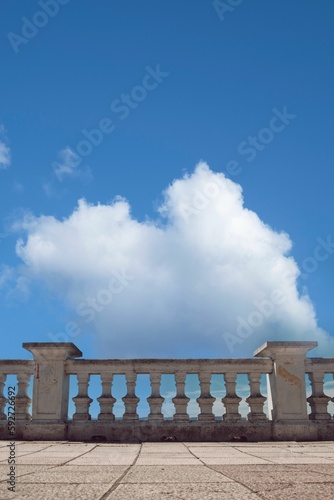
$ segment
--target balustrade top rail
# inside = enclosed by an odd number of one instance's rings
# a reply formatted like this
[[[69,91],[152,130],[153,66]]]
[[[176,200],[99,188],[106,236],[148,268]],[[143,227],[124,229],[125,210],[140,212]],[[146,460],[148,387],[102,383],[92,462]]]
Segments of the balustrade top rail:
[[[25,373],[33,375],[34,371],[35,363],[33,360],[16,360],[0,360],[0,373],[7,375],[15,375],[19,373]]]
[[[325,373],[330,373],[328,374],[334,373],[334,358],[308,358],[306,359],[305,360],[305,372],[308,373],[318,370],[319,370]]]
[[[214,374],[230,373],[245,374],[252,372],[264,374],[268,374],[272,372],[272,360],[268,358],[258,359],[213,359],[208,359],[102,359],[88,360],[84,359],[74,360],[70,359],[65,362],[65,370],[67,374],[88,373],[93,375],[108,372],[115,374],[124,374],[129,371],[139,374],[161,373],[162,374],[174,374],[177,372],[183,372],[189,374],[196,374],[203,372]]]

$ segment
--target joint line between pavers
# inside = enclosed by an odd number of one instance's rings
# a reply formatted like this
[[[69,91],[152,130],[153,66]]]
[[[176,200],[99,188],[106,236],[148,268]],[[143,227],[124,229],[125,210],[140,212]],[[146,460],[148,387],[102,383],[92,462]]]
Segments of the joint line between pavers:
[[[101,496],[99,500],[106,500],[113,491],[115,491],[121,482],[128,473],[136,464],[142,450],[143,444],[144,443],[141,443],[137,454],[131,465],[127,468],[115,482],[107,492],[106,492]]]
[[[225,477],[228,477],[232,482],[244,487],[254,495],[255,495],[259,498],[265,498],[263,497],[258,495],[258,493],[254,492],[250,487],[231,477],[229,475],[222,472],[215,470],[211,465],[207,464],[204,462],[191,451],[185,443],[182,443],[187,449],[191,455],[192,455],[196,458],[206,467],[211,471],[213,471]]]
[[[29,452],[23,455],[20,456],[25,457],[27,457],[26,456],[35,454],[45,450],[51,447],[53,445],[51,444],[50,444],[41,449],[35,451]],[[0,465],[4,465],[6,464],[8,459],[7,458],[5,459],[0,461]],[[16,441],[16,445],[19,446],[22,442],[20,443]],[[19,461],[17,460],[16,460],[16,464],[19,465]],[[18,456],[17,456],[17,459],[21,458]],[[4,464],[2,463],[3,461],[4,463]]]
[[[63,466],[68,464],[74,460],[83,456],[89,453],[95,449],[98,445],[95,445],[94,447],[86,451],[79,455],[78,455],[71,459],[67,461],[57,465],[59,467]]]
[[[269,459],[261,457],[256,456],[258,455],[252,454],[246,451],[240,450],[236,447],[234,448],[241,453],[242,453],[251,458],[257,458],[265,461],[269,463],[267,464],[276,464],[276,462],[274,462]],[[263,465],[265,465],[264,463]]]

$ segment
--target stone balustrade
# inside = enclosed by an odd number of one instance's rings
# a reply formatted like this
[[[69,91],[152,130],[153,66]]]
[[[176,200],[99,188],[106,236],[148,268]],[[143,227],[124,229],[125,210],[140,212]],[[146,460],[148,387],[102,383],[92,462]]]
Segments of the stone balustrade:
[[[254,353],[254,359],[79,359],[83,354],[73,343],[24,343],[23,347],[33,354],[33,361],[15,360],[0,360],[0,438],[9,438],[6,409],[7,398],[4,389],[7,375],[17,375],[17,389],[15,401],[16,432],[16,439],[43,439],[96,440],[119,442],[158,441],[162,440],[215,441],[242,440],[257,441],[274,439],[279,440],[303,440],[334,439],[334,420],[327,407],[332,398],[324,393],[324,374],[334,375],[334,358],[307,358],[306,353],[316,346],[317,342],[267,342]],[[139,395],[135,392],[138,375],[149,375],[151,392],[147,400],[150,411],[145,419],[138,417]],[[200,394],[196,401],[199,407],[198,418],[190,418],[188,411],[189,398],[185,392],[186,376],[194,374],[198,376]],[[171,399],[175,412],[167,418],[162,411],[164,400],[161,390],[161,380],[163,375],[172,375],[175,383],[175,396]],[[113,392],[113,381],[118,374],[126,378],[126,393],[123,398],[124,412],[121,418],[117,418],[113,412],[116,401]],[[216,375],[223,375],[225,387],[219,399],[224,404],[224,414],[218,418],[214,411],[215,398],[212,394],[212,378]],[[96,399],[100,412],[92,417],[90,407],[93,401],[89,394],[90,378],[98,374],[101,382],[101,393]],[[246,375],[249,386],[248,396],[244,400],[248,407],[248,415],[243,417],[240,411],[241,398],[237,390],[237,375]],[[75,408],[72,418],[69,418],[69,380],[71,376],[77,379],[77,394],[72,398]],[[312,389],[312,393],[307,399],[305,379],[307,373]],[[267,381],[266,391],[261,392],[261,378],[265,374]],[[28,395],[28,386],[33,376],[33,388],[32,401]],[[268,405],[268,416],[264,410],[266,400]],[[30,416],[29,409],[30,403],[32,407]]]
[[[4,388],[6,381],[8,375],[14,374],[17,378],[17,390],[15,398],[15,421],[30,421],[31,417],[29,410],[31,399],[28,395],[28,386],[34,371],[34,361],[18,360],[0,360],[0,422],[7,421],[7,415],[4,411],[7,403],[7,399],[4,394]]]

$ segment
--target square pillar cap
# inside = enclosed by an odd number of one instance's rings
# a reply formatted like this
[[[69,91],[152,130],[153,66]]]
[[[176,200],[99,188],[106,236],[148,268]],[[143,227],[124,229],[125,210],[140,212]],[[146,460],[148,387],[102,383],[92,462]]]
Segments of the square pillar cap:
[[[281,355],[300,356],[305,356],[308,351],[318,346],[318,341],[270,341],[263,344],[254,352],[254,356],[259,357],[270,357],[274,358]]]
[[[71,342],[31,342],[27,343],[23,343],[22,346],[25,349],[31,352],[36,360],[41,359],[47,360],[58,359],[66,359],[73,358],[82,357],[82,352]]]

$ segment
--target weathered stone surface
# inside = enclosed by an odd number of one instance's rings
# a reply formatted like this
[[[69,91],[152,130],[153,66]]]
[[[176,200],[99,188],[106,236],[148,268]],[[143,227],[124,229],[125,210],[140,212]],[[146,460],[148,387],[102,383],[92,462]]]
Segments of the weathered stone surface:
[[[109,500],[127,500],[134,497],[137,500],[156,500],[162,498],[167,498],[170,500],[196,500],[200,499],[211,500],[222,500],[220,499],[238,500],[242,499],[249,500],[255,500],[260,498],[256,494],[251,492],[244,486],[234,483],[220,483],[198,484],[179,484],[142,484],[138,485],[122,484],[117,487],[107,498]]]
[[[33,472],[20,478],[19,483],[42,483],[46,484],[50,483],[71,484],[101,484],[105,483],[111,485],[126,471],[127,466],[98,466],[94,465],[84,466],[82,465],[78,466],[69,464],[63,466],[51,468]]]
[[[161,465],[141,466],[137,465],[133,466],[124,480],[128,483],[187,483],[191,484],[196,483],[206,483],[229,482],[233,481],[232,479],[222,474],[205,467],[201,464],[192,466],[193,465],[169,465],[163,464]]]
[[[264,465],[239,465],[213,465],[212,468],[218,472],[220,472],[228,477],[232,480],[237,481],[248,486],[257,485],[261,483],[286,483],[290,484],[299,483],[314,483],[333,482],[334,463],[330,474],[329,470],[327,474],[321,474],[305,469],[304,465],[293,466],[268,464]]]
[[[267,484],[262,483],[258,485],[254,484],[250,487],[254,493],[258,494],[257,498],[268,500],[295,499],[312,500],[316,498],[327,499],[332,499],[334,496],[334,483],[305,483],[297,482],[299,483],[289,484],[285,483]]]
[[[65,360],[71,357],[78,357],[82,356],[81,351],[72,343],[36,343],[24,343],[23,347],[29,351],[34,355],[35,365],[33,392],[33,412],[32,417],[36,420],[45,420],[66,421],[68,409],[69,377],[64,370],[64,364]]]
[[[305,358],[307,351],[316,346],[317,342],[268,342],[255,352],[255,359],[123,359],[103,360],[73,359],[83,354],[73,343],[26,343],[22,346],[34,354],[34,361],[0,360],[0,439],[10,439],[10,425],[4,412],[7,400],[4,391],[7,375],[17,374],[18,391],[15,397],[15,439],[20,440],[62,440],[115,443],[174,442],[243,442],[301,440],[332,440],[334,433],[334,421],[331,414],[330,396],[324,393],[324,374],[334,373],[334,358]],[[196,419],[190,418],[187,409],[189,399],[185,393],[186,374],[197,375],[200,385],[200,395],[196,400],[201,410]],[[140,399],[136,393],[136,381],[140,374],[148,374],[151,382],[151,394],[147,399],[150,409],[146,419],[139,419]],[[124,414],[120,419],[113,414],[113,406],[119,403],[111,394],[113,377],[118,375],[125,376],[127,391],[122,399],[125,407]],[[174,375],[176,395],[171,399],[175,412],[168,406],[168,418],[163,412],[164,397],[161,393],[161,374]],[[219,398],[225,407],[225,413],[214,414],[214,398],[210,393],[212,376],[219,374],[225,378],[225,389]],[[68,416],[69,390],[69,375],[77,376],[78,394],[72,398],[75,404],[75,411],[71,420]],[[238,392],[237,378],[239,374],[247,375],[249,384],[249,395],[242,400]],[[102,383],[100,395],[92,399],[89,394],[90,378],[99,374]],[[269,378],[268,395],[269,416],[263,411],[266,398],[260,393],[262,374]],[[30,399],[27,391],[31,373],[33,377],[32,417],[29,412]],[[313,393],[306,400],[305,373],[309,376]],[[245,402],[250,407],[247,416],[243,418]],[[96,401],[100,410],[96,413]],[[92,402],[92,416],[89,409]]]
[[[264,499],[286,500],[295,499],[334,498],[334,442],[236,443],[162,443],[126,444],[97,444],[58,442],[16,442],[16,449],[22,452],[16,456],[16,493],[8,491],[6,482],[8,450],[6,441],[0,442],[0,498],[6,500],[16,499],[58,500],[94,500],[99,498],[121,500],[130,498],[137,500],[168,498],[173,500]],[[287,464],[288,456],[292,462]]]
[[[260,357],[270,357],[273,361],[273,370],[267,377],[269,378],[268,397],[269,410],[273,420],[304,420],[308,419],[307,413],[305,379],[305,356],[308,351],[317,346],[317,342],[267,342],[255,351],[254,355]]]
[[[97,484],[93,485],[89,484],[69,484],[49,483],[45,484],[35,483],[22,483],[18,485],[15,493],[7,490],[7,486],[3,483],[0,486],[0,496],[1,500],[13,500],[13,498],[21,500],[95,500],[99,498],[108,491],[109,485],[102,484],[104,485]]]

